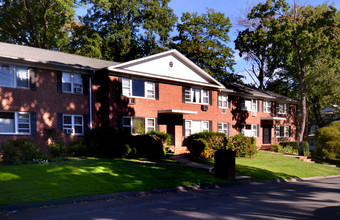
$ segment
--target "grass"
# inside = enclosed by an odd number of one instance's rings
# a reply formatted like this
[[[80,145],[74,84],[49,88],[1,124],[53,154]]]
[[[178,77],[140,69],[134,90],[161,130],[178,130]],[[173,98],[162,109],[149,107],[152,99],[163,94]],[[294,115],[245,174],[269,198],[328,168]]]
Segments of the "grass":
[[[236,175],[242,175],[249,176],[255,181],[263,181],[273,179],[281,179],[298,178],[318,176],[340,175],[340,168],[326,166],[322,164],[316,164],[304,162],[292,157],[287,157],[281,154],[272,154],[274,153],[260,151],[257,156],[251,159],[243,158],[236,158]],[[195,161],[210,165],[214,166],[213,160],[208,160],[197,160]]]
[[[164,188],[182,185],[189,185],[206,184],[227,182],[227,180],[214,177],[213,175],[198,169],[184,167],[144,163],[121,159],[97,159],[93,158],[84,160],[75,160],[63,162],[46,164],[35,164],[4,166],[0,166],[0,205],[6,205],[59,199],[84,196],[88,195],[130,191],[149,190],[159,188]]]

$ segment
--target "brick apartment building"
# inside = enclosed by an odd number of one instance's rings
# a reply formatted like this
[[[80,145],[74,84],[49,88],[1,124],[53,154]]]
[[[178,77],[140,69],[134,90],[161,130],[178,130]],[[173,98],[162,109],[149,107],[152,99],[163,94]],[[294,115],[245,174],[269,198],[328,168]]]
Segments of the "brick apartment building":
[[[172,137],[173,150],[178,153],[183,150],[182,143],[184,137],[200,131],[214,131],[223,132],[231,136],[241,132],[247,136],[254,136],[257,140],[257,146],[265,148],[284,140],[295,140],[296,128],[296,101],[268,91],[255,89],[240,85],[232,84],[225,86],[221,84],[176,50],[170,51],[123,63],[119,63],[95,59],[53,51],[4,43],[0,43],[0,142],[15,138],[26,137],[39,144],[43,149],[46,145],[45,133],[50,129],[59,130],[65,140],[84,135],[88,130],[98,126],[110,126],[132,134],[137,134],[155,130],[169,133]]]

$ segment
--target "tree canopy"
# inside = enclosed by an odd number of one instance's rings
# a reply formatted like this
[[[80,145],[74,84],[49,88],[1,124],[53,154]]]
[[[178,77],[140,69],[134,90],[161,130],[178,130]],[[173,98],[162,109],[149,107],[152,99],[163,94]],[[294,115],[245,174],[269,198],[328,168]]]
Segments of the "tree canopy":
[[[228,33],[232,25],[229,18],[225,16],[225,14],[220,12],[216,12],[212,9],[208,9],[206,13],[199,15],[196,13],[182,13],[181,22],[177,24],[177,30],[178,34],[171,38],[168,44],[169,48],[178,50],[212,76],[222,82],[227,81],[231,82],[240,81],[239,77],[231,73],[233,70],[233,66],[235,63],[233,59],[233,50],[225,44],[230,41]]]
[[[47,0],[0,0],[0,41],[11,43],[20,44],[42,48],[49,49],[58,49],[67,43],[67,36],[69,32],[66,27],[74,18],[74,14],[75,0],[57,0],[53,1]]]

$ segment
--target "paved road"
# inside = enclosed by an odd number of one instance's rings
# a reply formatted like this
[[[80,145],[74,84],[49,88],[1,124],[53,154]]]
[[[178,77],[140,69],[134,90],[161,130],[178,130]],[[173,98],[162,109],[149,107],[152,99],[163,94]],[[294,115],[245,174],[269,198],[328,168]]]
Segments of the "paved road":
[[[76,204],[64,205],[56,207],[22,210],[7,215],[0,215],[0,219],[95,219],[208,219],[324,219],[322,220],[340,219],[340,178],[334,178],[314,181],[308,181],[289,183],[254,183],[217,189],[186,192],[182,193],[176,193],[160,194],[142,197],[114,200],[100,201],[83,204]]]

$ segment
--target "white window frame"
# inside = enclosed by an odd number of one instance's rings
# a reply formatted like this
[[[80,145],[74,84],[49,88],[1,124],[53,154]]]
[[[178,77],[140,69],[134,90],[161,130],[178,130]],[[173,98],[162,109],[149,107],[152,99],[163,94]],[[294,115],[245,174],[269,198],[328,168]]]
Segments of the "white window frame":
[[[3,66],[8,66],[10,69],[10,77],[12,77],[13,83],[13,85],[0,85],[0,87],[18,88],[26,89],[30,89],[30,75],[29,68],[22,66],[10,65],[4,64],[0,64],[0,68]],[[18,82],[18,77],[25,77],[25,78],[27,81],[27,86],[19,86],[17,80]],[[23,73],[21,72],[17,72],[20,70],[18,69],[23,69],[27,71],[23,72],[27,75],[25,76],[22,75],[24,74],[19,74],[23,76],[18,76],[19,73]]]
[[[289,105],[286,103],[278,103],[278,109],[277,114],[288,114],[288,109]]]
[[[210,99],[209,90],[201,89],[202,88],[191,87],[193,88],[189,88],[185,89],[185,95],[184,93],[185,98],[185,102],[188,103],[197,104],[201,104],[208,105]],[[199,96],[198,98],[196,97]],[[195,97],[195,101],[194,99]]]
[[[0,134],[20,134],[27,135],[31,134],[31,117],[29,112],[5,112],[7,113],[12,113],[14,117],[14,132],[0,132]],[[20,115],[25,115],[29,117],[25,119],[28,122],[22,121],[19,118]],[[28,125],[28,128],[19,128],[19,125]],[[21,131],[19,130],[22,129],[28,130],[27,132]],[[2,111],[4,112],[6,111]]]
[[[82,94],[83,94],[83,87],[84,87],[82,79],[82,75],[77,73],[62,72],[62,92],[65,93]],[[68,83],[71,85],[71,91],[67,90],[64,88],[64,84],[65,84]],[[70,82],[64,82],[64,75],[69,75],[70,77]],[[81,83],[77,83],[75,80],[76,77],[80,77]],[[76,89],[79,89],[79,91],[76,91]]]
[[[263,104],[263,112],[267,113],[271,113],[272,112],[271,108],[272,106],[271,105],[271,101],[265,101],[264,99]]]
[[[192,132],[192,123],[193,121],[198,122],[200,122],[200,127],[199,132],[210,131],[210,122],[208,121],[192,120],[185,120],[184,127],[185,125],[185,136],[188,136],[195,133]]]
[[[228,137],[229,135],[229,123],[223,122],[218,122],[218,132],[226,134]]]
[[[218,108],[230,109],[229,108],[229,104],[228,95],[223,94],[219,94],[218,97]]]
[[[62,116],[63,126],[63,130],[66,134],[65,130],[68,129],[72,129],[72,131],[70,135],[79,136],[84,135],[84,119],[83,115],[77,115],[67,114],[63,114]],[[65,124],[65,120],[63,119],[66,117],[71,117],[71,124]],[[76,117],[81,117],[82,121],[82,124],[76,124],[75,116]],[[81,126],[82,128],[82,132],[80,133],[76,133],[76,129],[74,128],[77,126]]]
[[[280,125],[276,125],[275,130],[275,136],[278,138],[286,137],[290,137],[289,130],[289,126]],[[283,129],[283,136],[281,136],[281,129]]]
[[[155,95],[156,93],[155,88],[155,84],[154,82],[141,80],[142,81],[144,81],[144,96],[133,96],[132,85],[132,81],[135,79],[127,78],[122,78],[122,94],[123,96],[139,98],[155,99]]]
[[[146,118],[142,117],[137,117],[123,116],[122,127],[125,128],[130,128],[130,134],[135,135],[139,135],[136,133],[137,134],[133,134],[133,121],[135,118],[144,119],[145,125],[144,123],[145,127],[144,129],[145,133],[146,133],[153,130],[156,130],[156,120],[155,118],[151,118],[147,117]],[[152,120],[153,122],[153,126],[149,126],[148,123],[149,120]],[[124,124],[124,120],[127,119],[131,122],[128,124]]]
[[[241,134],[248,137],[256,137],[258,136],[257,131],[257,124],[243,124],[241,130]],[[247,129],[247,126],[251,128],[249,129]]]
[[[257,111],[258,101],[257,99],[243,98],[241,104],[241,110],[248,111],[258,112]],[[248,105],[247,103],[248,101]]]

